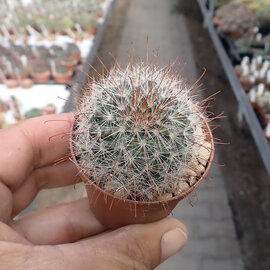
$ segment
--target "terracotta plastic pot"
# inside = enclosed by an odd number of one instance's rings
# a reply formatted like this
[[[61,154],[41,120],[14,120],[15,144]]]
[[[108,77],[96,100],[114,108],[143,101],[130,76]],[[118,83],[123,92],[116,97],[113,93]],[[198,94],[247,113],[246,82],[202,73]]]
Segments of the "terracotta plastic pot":
[[[44,107],[43,108],[43,114],[46,115],[56,114],[56,107],[52,105],[48,105]]]
[[[78,62],[72,55],[72,60],[75,60],[71,62],[66,62],[64,58],[62,62],[61,63],[61,64],[66,67],[69,71],[73,72],[75,69]]]
[[[25,74],[20,74],[20,77],[22,80],[27,78],[29,75],[28,73],[23,73]],[[9,77],[11,79],[17,80],[18,76],[15,74],[10,74]]]
[[[5,82],[6,86],[10,89],[13,89],[18,87],[19,85],[19,81],[15,79],[7,79]]]
[[[95,27],[91,27],[88,32],[90,36],[95,36],[97,31],[97,28]]]
[[[72,56],[76,63],[76,64],[80,61],[81,55],[81,54],[80,50],[78,46],[72,43],[68,45],[66,53],[67,53],[67,54]]]
[[[62,84],[67,84],[71,79],[72,75],[72,71],[69,70],[66,74],[62,74],[55,72],[54,71],[53,75],[55,82]]]
[[[47,83],[49,80],[50,79],[50,75],[51,75],[49,70],[47,70],[42,73],[38,73],[32,72],[31,76],[33,77],[34,82],[39,83]]]
[[[154,201],[150,202],[144,201],[136,201],[118,198],[110,194],[105,192],[91,181],[85,174],[83,174],[78,164],[71,145],[71,152],[72,158],[79,170],[79,174],[82,180],[85,184],[91,210],[99,221],[107,227],[113,229],[130,224],[140,224],[152,222],[159,220],[168,216],[178,203],[180,201],[193,191],[206,176],[208,173],[212,163],[214,155],[214,143],[212,134],[209,126],[205,120],[206,128],[209,135],[209,140],[211,143],[211,151],[208,163],[202,176],[196,183],[187,190],[179,195],[163,201]]]
[[[25,89],[27,89],[32,88],[33,84],[33,80],[28,78],[21,80],[21,84],[20,82],[22,88]]]

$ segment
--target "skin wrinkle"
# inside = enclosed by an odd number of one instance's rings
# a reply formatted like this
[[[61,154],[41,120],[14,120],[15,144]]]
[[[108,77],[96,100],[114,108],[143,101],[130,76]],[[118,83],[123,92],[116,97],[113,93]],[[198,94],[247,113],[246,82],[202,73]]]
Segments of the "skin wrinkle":
[[[0,241],[19,243],[25,244],[29,245],[31,243],[25,239],[22,235],[12,229],[8,224],[1,222],[0,223]]]
[[[39,170],[35,170],[30,176],[30,179],[32,176],[33,180],[32,181],[36,184],[36,188],[37,192],[38,192],[48,185],[48,172],[42,172],[42,175],[40,170],[39,168]]]
[[[133,240],[127,241],[127,237],[130,238],[129,235],[122,235],[121,233],[111,237],[107,240],[103,239],[100,243],[95,241],[94,240],[92,244],[89,251],[89,244],[82,240],[81,244],[86,247],[84,247],[82,252],[88,249],[88,250],[85,256],[91,256],[94,260],[98,261],[99,257],[105,264],[105,260],[108,263],[106,264],[115,267],[110,269],[124,270],[128,269],[141,270],[146,270],[153,269],[148,266],[150,265],[146,266],[143,260],[138,260],[138,255],[135,250],[137,250],[134,245],[134,251],[130,252],[132,248]],[[119,250],[119,242],[125,244],[125,247],[121,247],[121,250]],[[128,252],[126,246],[129,242],[130,247]],[[121,237],[123,237],[123,241],[120,240]],[[120,251],[123,249],[125,251]]]
[[[77,227],[74,223],[74,219],[73,221],[70,215],[72,213],[67,209],[63,214],[63,215],[65,218],[65,226],[64,230],[66,234],[68,239],[69,239],[68,242],[72,242],[75,241],[74,236],[75,234],[78,238],[79,239],[83,237],[82,229],[80,226],[78,231],[78,225]]]
[[[32,134],[40,135],[44,136],[40,132],[36,131],[31,127],[30,122],[34,123],[35,125],[36,119],[30,120],[24,124],[18,125],[16,127],[17,128],[16,133],[19,131],[22,134],[18,137],[20,138],[20,143],[24,145],[25,150],[22,154],[24,157],[27,152],[26,163],[28,164],[27,169],[24,174],[19,176],[22,179],[24,179],[29,175],[32,170],[40,165],[44,166],[48,166],[49,164],[42,164],[42,160],[46,158],[42,154],[45,150],[43,149],[44,145],[37,144],[42,140],[49,140],[49,134],[59,133],[59,130],[64,130],[64,127],[58,127],[63,124],[54,125],[50,130],[50,127],[45,132],[48,133],[48,137],[43,139],[39,137],[38,138]],[[22,181],[17,181],[15,184],[8,180],[2,177],[3,181],[8,181],[11,183],[6,183],[6,185],[10,186],[11,190],[15,190],[20,187]],[[69,126],[68,131],[73,123],[73,118],[71,114],[67,117],[68,120],[60,123],[68,123]],[[51,144],[52,149],[49,150],[52,154],[57,147],[58,143],[52,139]],[[68,144],[65,140],[65,146],[66,148],[59,158],[63,156],[68,150]],[[6,131],[12,135],[12,131],[16,128],[14,127]],[[55,160],[50,161],[50,165],[51,165],[56,161],[58,157],[56,157]],[[8,162],[7,165],[13,166],[15,165]],[[16,152],[16,156],[18,156],[18,151],[13,151],[14,153]],[[59,143],[63,143],[62,139]],[[8,171],[12,171],[10,168]]]
[[[61,258],[66,262],[64,263],[70,267],[71,268],[64,268],[67,269],[74,269],[73,264],[74,266],[74,254],[73,250],[77,248],[78,253],[81,254],[81,258],[80,258],[79,262],[76,263],[76,266],[79,270],[83,265],[87,265],[87,267],[90,267],[89,262],[89,258],[93,257],[93,260],[90,259],[90,261],[98,261],[99,257],[98,256],[99,252],[97,251],[100,249],[94,246],[93,248],[90,243],[90,246],[88,241],[88,243],[84,243],[83,241],[79,241],[79,242],[73,244],[73,245],[69,244],[63,245],[57,245],[55,246],[56,250],[61,253],[60,254]],[[109,254],[105,254],[103,249],[100,250],[102,250],[100,258],[104,258],[103,257],[108,255]],[[77,244],[80,243],[79,245]]]
[[[131,257],[124,254],[116,254],[113,256],[114,254],[110,254],[110,257],[113,263],[114,266],[115,264],[115,268],[113,269],[122,270],[127,270],[125,269],[134,270],[148,270],[151,268],[146,267],[146,265],[141,262],[137,261],[134,257]]]
[[[23,179],[25,179],[32,169],[32,165],[29,165],[33,159],[29,160],[30,155],[32,157],[31,152],[29,156],[29,151],[24,151],[28,153],[26,159],[24,154],[22,157],[20,151],[18,154],[18,149],[13,149],[13,152],[11,149],[10,154],[14,155],[16,152],[16,156],[13,158],[7,158],[7,156],[6,155],[3,159],[5,166],[3,167],[7,172],[11,172],[15,169],[12,168],[14,168],[18,167],[17,163],[14,164],[14,160],[18,160],[18,156],[24,160],[28,165],[23,169],[28,169],[26,170],[19,170],[21,171],[21,175],[17,175],[15,171],[12,179],[10,174],[6,175],[4,174],[3,172],[1,177],[0,175],[1,181],[1,182],[5,184],[12,192],[18,188],[23,184]],[[27,145],[27,141],[25,139],[24,135],[16,134],[20,139],[20,143],[24,145],[28,149]],[[10,133],[10,131],[15,128],[14,127],[7,131],[7,133]],[[4,138],[5,139],[1,138],[3,140],[9,138],[5,138],[7,136],[4,136]],[[4,133],[5,131],[0,131],[0,136],[2,132]],[[20,133],[20,129],[17,131]],[[11,168],[9,168],[11,165],[12,169]],[[6,151],[5,147],[4,145],[4,148]],[[20,163],[19,166],[21,165]]]
[[[46,245],[49,243],[53,244],[57,244],[77,241],[84,238],[103,232],[106,228],[99,223],[94,217],[92,213],[90,212],[87,199],[81,199],[72,203],[63,204],[55,207],[50,207],[40,211],[31,213],[20,219],[9,224],[14,230],[19,231],[23,227],[24,233],[31,242],[35,244]],[[43,235],[39,233],[43,231]],[[55,219],[52,217],[56,216]]]
[[[146,250],[144,245],[142,245],[142,241],[136,237],[133,237],[133,241],[131,242],[127,241],[126,244],[128,257],[131,258],[136,258],[136,266],[138,263],[143,265],[146,266],[146,269],[150,269],[153,265],[149,261],[148,255],[145,251]],[[147,262],[149,262],[149,264],[147,265],[144,264]],[[141,269],[143,268],[139,268],[137,269]],[[133,268],[136,269],[138,268]]]
[[[13,207],[12,198],[12,194],[9,188],[0,181],[0,221],[2,221],[7,222],[10,218],[12,211],[12,205]]]
[[[116,257],[112,258],[114,259],[121,254],[125,253],[125,259],[123,259],[123,263],[127,261],[131,263],[130,268],[122,268],[125,269],[151,269],[155,266],[153,261],[151,261],[151,257],[149,258],[149,254],[144,251],[149,249],[143,242],[146,238],[142,239],[133,231],[132,226],[127,226],[122,228],[121,228],[114,232],[107,241],[105,240],[105,246],[110,250],[119,250],[118,243],[121,242],[123,246],[121,248],[120,252],[118,252]],[[143,264],[144,268],[139,267],[137,266],[142,266]],[[159,257],[158,261],[160,261],[160,253]],[[122,260],[118,261],[122,263]],[[125,239],[129,239],[128,241]],[[135,265],[133,268],[132,266]]]
[[[37,160],[41,160],[42,154],[41,156],[40,150],[36,150],[41,148],[37,147],[36,138],[22,125],[18,125],[19,129],[19,133],[20,131],[22,135],[26,142],[25,141],[25,145],[30,145],[30,151],[32,159],[31,165],[31,168],[29,165],[29,173],[35,168],[36,168],[38,164],[37,163],[36,164]],[[38,152],[38,156],[36,153]]]
[[[34,250],[33,255],[34,259],[33,263],[29,269],[30,270],[36,270],[36,269],[40,270],[51,269],[64,270],[71,269],[70,267],[70,263],[66,260],[67,258],[65,255],[58,246],[46,245],[48,246],[34,246]],[[38,269],[37,267],[38,264]]]
[[[16,216],[21,211],[29,205],[30,205],[37,192],[36,186],[31,184],[30,182],[24,182],[24,183],[20,188],[13,192],[13,202],[12,217]],[[28,193],[26,197],[26,192]]]
[[[33,260],[32,260],[34,252],[32,246],[14,243],[1,242],[0,240],[0,254],[1,270],[7,270],[14,269],[18,270],[33,269],[32,266]],[[17,258],[13,260],[10,260],[10,258],[9,254],[13,254],[13,258]]]
[[[30,240],[24,230],[24,227],[22,226],[16,226],[16,231],[21,235],[22,235],[23,238],[32,245],[31,238]],[[16,223],[12,220],[9,222],[9,224],[12,228],[13,226],[12,224]]]
[[[25,181],[23,185],[13,193],[13,197],[14,205],[13,213],[17,213],[30,204],[32,200],[36,195],[40,189],[49,188],[66,185],[70,185],[80,181],[76,175],[76,169],[72,162],[67,161],[62,163],[55,166],[50,166],[41,168],[34,171]],[[62,176],[61,171],[65,170],[68,175],[64,179]],[[26,198],[25,196],[26,192],[28,193]]]

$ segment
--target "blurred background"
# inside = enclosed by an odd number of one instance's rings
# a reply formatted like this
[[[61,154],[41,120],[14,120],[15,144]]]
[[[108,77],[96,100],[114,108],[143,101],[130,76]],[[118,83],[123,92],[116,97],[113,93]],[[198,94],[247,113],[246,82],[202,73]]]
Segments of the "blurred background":
[[[148,38],[150,57],[157,48],[159,52],[158,65],[163,66],[167,65],[179,57],[184,76],[191,85],[198,79],[206,67],[206,73],[201,79],[200,92],[201,98],[205,98],[219,91],[212,109],[216,115],[224,112],[226,119],[218,119],[215,124],[221,126],[214,131],[214,135],[217,139],[215,163],[207,180],[174,210],[173,215],[183,221],[189,231],[190,239],[183,251],[163,263],[158,269],[205,269],[212,270],[269,269],[270,261],[270,72],[270,0],[214,0],[190,0],[90,0],[34,1],[0,0],[0,128],[5,127],[31,117],[47,114],[76,110],[73,96],[79,96],[87,80],[85,73],[91,72],[91,63],[98,71],[102,71],[102,65],[96,57],[98,55],[107,66],[111,67],[112,59],[109,53],[113,54],[119,63],[125,66],[133,47],[137,56],[145,59]],[[41,191],[28,211],[43,208],[58,203],[67,202],[87,195],[81,183],[74,186]],[[59,10],[66,10],[65,15]]]

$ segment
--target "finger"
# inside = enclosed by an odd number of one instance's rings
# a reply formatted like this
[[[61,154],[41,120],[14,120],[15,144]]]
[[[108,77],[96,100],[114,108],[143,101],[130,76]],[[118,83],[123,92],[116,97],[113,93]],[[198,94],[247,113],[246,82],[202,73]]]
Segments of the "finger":
[[[104,269],[154,269],[158,264],[174,254],[184,246],[187,240],[187,231],[182,223],[172,218],[168,218],[161,221],[149,224],[139,225],[133,225],[122,228],[91,239],[85,240],[69,245],[61,245],[60,247],[66,256],[78,266],[80,266],[80,258],[90,258],[83,263],[91,265],[94,255],[97,262],[100,258],[105,266]]]
[[[73,116],[72,112],[67,114],[53,115],[34,118],[0,132],[0,147],[1,151],[0,160],[1,167],[0,172],[0,181],[1,181],[12,190],[17,189],[34,169],[51,164],[69,153],[69,148],[68,135],[64,139],[62,135],[70,133],[73,125]],[[58,136],[54,135],[61,134]]]
[[[0,182],[0,222],[7,222],[11,219],[10,218],[12,211],[13,204],[12,203],[12,194],[10,190],[5,185]]]
[[[49,245],[73,242],[83,238],[88,237],[103,232],[106,228],[102,225],[99,222],[92,213],[89,208],[87,199],[81,199],[70,203],[64,204],[38,211],[31,213],[17,221],[13,221],[9,224],[12,228],[22,235],[29,241],[34,244],[43,245]]]
[[[30,243],[23,237],[7,225],[7,224],[0,222],[0,241],[11,242],[13,242],[25,244],[29,245]]]
[[[30,204],[37,194],[41,189],[54,188],[74,184],[80,182],[80,179],[76,167],[73,162],[69,161],[62,162],[56,165],[52,165],[44,167],[38,169],[33,171],[23,184],[17,189],[13,193],[13,206],[12,215],[15,216]]]

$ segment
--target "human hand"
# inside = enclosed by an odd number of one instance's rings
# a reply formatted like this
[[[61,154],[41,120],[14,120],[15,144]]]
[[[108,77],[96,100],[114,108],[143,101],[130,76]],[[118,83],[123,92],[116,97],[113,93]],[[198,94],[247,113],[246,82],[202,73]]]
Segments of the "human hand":
[[[73,125],[73,113],[51,116],[46,116],[29,120],[0,132],[0,269],[52,269],[57,270],[112,269],[153,269],[161,262],[179,250],[185,243],[187,239],[187,233],[183,224],[173,218],[167,218],[161,221],[144,225],[130,225],[111,232],[99,222],[91,212],[88,205],[87,199],[81,199],[70,203],[64,204],[33,212],[17,220],[12,219],[29,205],[40,190],[74,184],[79,181],[75,165],[69,159],[54,166],[55,161],[69,155],[69,143],[60,134],[67,134],[67,139]]]

